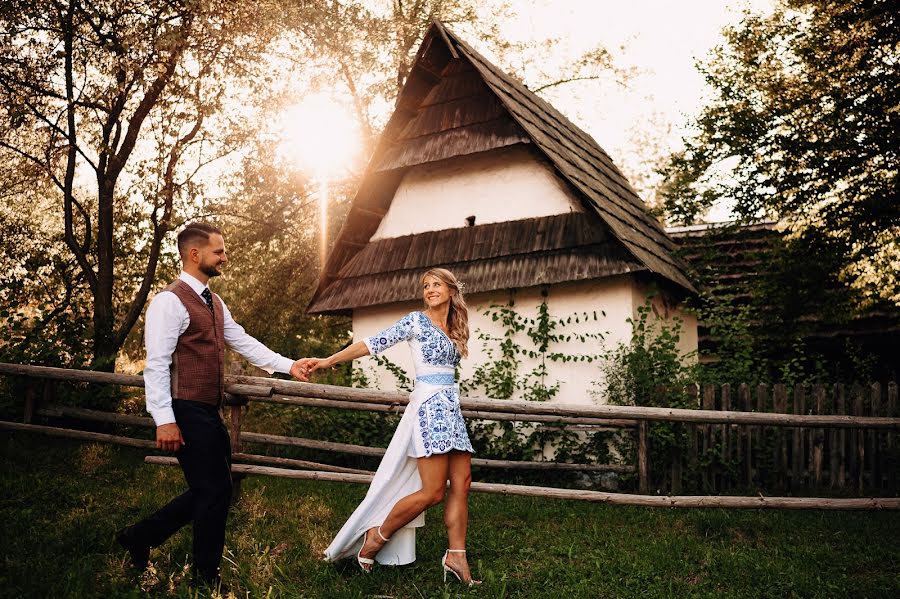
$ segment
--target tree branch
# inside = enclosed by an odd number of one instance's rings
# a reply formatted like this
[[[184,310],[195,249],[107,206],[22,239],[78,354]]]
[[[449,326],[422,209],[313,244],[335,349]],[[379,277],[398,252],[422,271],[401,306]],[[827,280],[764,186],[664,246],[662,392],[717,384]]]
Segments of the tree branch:
[[[538,93],[546,89],[563,85],[574,82],[600,79],[602,77],[594,75],[596,76],[592,76],[574,77],[560,80],[545,84],[533,90],[533,93]]]
[[[66,171],[63,186],[64,204],[65,242],[73,253],[93,294],[97,289],[97,278],[88,261],[85,253],[75,239],[73,221],[73,185],[75,169],[77,139],[75,129],[75,116],[72,54],[73,50],[73,18],[74,4],[70,2],[63,26],[64,32],[65,58],[65,78],[67,109],[67,122],[69,147],[67,151],[67,160]]]
[[[139,132],[147,116],[158,100],[163,90],[173,75],[180,59],[187,46],[187,33],[184,33],[177,44],[172,50],[164,63],[164,68],[154,81],[136,108],[129,121],[128,127],[120,148],[110,157],[107,177],[114,182],[123,168],[135,146]],[[192,20],[190,15],[185,15],[183,29],[187,29],[191,27]]]
[[[48,163],[11,144],[0,139],[0,146],[4,147],[14,152],[31,161],[45,170],[48,176],[55,185],[65,192],[64,184],[53,174],[49,167]]]
[[[68,137],[65,131],[61,128],[48,117],[41,112],[33,103],[23,96],[19,96],[19,99],[30,109],[34,116],[47,125],[53,130],[63,136]],[[81,148],[76,145],[75,149],[77,153],[81,155],[90,166],[96,170],[96,166],[93,162],[84,152]],[[15,89],[9,86],[5,80],[0,77],[0,86],[2,86],[12,95],[18,95]],[[73,106],[75,104],[73,100]]]
[[[154,223],[153,237],[141,285],[132,301],[131,305],[116,334],[116,346],[120,347],[138,319],[147,299],[158,265],[161,243],[166,233],[170,230],[169,223],[171,218],[175,191],[175,169],[180,158],[182,149],[185,145],[189,144],[201,129],[204,121],[204,112],[198,108],[198,113],[194,125],[185,135],[178,139],[171,149],[163,177],[164,182],[163,193],[164,208],[161,220]],[[199,94],[199,80],[194,91]],[[153,220],[156,221],[156,205],[153,214]]]

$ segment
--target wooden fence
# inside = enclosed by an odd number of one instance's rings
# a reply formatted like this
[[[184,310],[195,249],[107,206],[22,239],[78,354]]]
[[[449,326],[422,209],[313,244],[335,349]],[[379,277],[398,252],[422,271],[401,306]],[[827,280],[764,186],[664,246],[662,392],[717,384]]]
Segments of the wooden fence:
[[[900,454],[896,430],[860,426],[836,428],[810,426],[776,428],[739,424],[717,426],[707,425],[683,425],[675,431],[680,441],[671,454],[667,471],[656,477],[667,491],[677,494],[686,487],[712,492],[731,492],[735,490],[757,488],[792,493],[822,491],[896,495],[898,491],[898,458]],[[696,393],[696,405],[703,410],[816,416],[897,417],[898,390],[895,381],[884,385],[876,383],[864,387],[860,385],[797,385],[792,388],[782,385],[706,385]]]
[[[824,456],[832,455],[836,442],[826,443],[825,439],[847,440],[843,447],[864,448],[855,453],[862,472],[872,472],[873,452],[866,453],[866,439],[872,438],[873,446],[895,448],[900,419],[896,417],[896,384],[887,386],[887,403],[876,402],[877,410],[825,410],[820,391],[814,391],[816,412],[805,410],[803,390],[794,392],[802,409],[787,410],[777,386],[772,392],[775,410],[732,410],[730,387],[702,389],[702,409],[685,409],[620,406],[588,406],[462,398],[461,403],[465,417],[489,420],[510,420],[612,431],[636,431],[636,468],[626,464],[573,464],[476,459],[473,465],[489,468],[600,471],[627,473],[637,471],[641,495],[510,485],[475,485],[472,490],[579,499],[629,505],[808,508],[833,509],[900,509],[900,499],[890,497],[865,499],[769,497],[731,497],[648,496],[651,479],[649,440],[653,423],[669,423],[689,432],[685,454],[676,456],[666,468],[672,488],[680,485],[685,466],[723,484],[739,482],[726,468],[733,457],[739,464],[750,463],[748,480],[753,481],[754,472],[765,473],[761,451],[753,443],[753,434],[768,441],[775,433],[779,460],[784,449],[793,466],[795,458],[810,450],[813,480],[822,480]],[[369,472],[314,462],[242,453],[242,442],[280,445],[379,457],[384,449],[324,441],[242,431],[244,407],[252,400],[279,404],[377,411],[401,411],[408,401],[408,394],[331,386],[233,374],[226,377],[226,395],[235,461],[249,462],[235,467],[235,471],[364,483]],[[151,449],[156,445],[148,440],[31,424],[36,415],[152,427],[150,418],[54,405],[55,381],[86,382],[142,387],[144,381],[138,376],[0,363],[0,374],[28,377],[23,423],[0,422],[0,428],[115,443]],[[894,480],[889,462],[878,464],[878,474],[860,477],[889,484]],[[724,459],[706,469],[705,458],[717,449]],[[749,407],[747,389],[740,387],[736,406]],[[174,463],[174,459],[147,457],[148,463]],[[808,464],[800,460],[797,471],[804,472]],[[800,440],[795,447],[791,434],[799,432]],[[811,440],[804,445],[803,435]],[[35,379],[45,380],[41,387]]]

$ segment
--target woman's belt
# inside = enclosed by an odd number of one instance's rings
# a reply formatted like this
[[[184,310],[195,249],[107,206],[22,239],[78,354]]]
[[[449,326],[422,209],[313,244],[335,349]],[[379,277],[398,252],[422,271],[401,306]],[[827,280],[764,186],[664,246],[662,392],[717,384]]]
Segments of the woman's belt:
[[[455,378],[454,373],[450,372],[446,373],[440,373],[418,376],[417,376],[415,380],[434,385],[451,385],[455,384]]]

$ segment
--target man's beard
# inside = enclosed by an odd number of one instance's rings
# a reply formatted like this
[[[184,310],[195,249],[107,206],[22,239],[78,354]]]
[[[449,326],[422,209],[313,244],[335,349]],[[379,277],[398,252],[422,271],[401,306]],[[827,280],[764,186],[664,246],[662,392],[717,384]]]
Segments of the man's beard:
[[[222,275],[216,266],[206,265],[200,265],[199,270],[210,278]]]

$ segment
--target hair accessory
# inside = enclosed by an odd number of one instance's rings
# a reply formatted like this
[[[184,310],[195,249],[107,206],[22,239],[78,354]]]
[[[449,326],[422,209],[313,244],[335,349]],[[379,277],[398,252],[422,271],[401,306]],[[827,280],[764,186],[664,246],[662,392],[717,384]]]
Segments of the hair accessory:
[[[466,284],[461,281],[457,281],[457,288],[460,293],[464,293],[465,291],[465,285]]]

